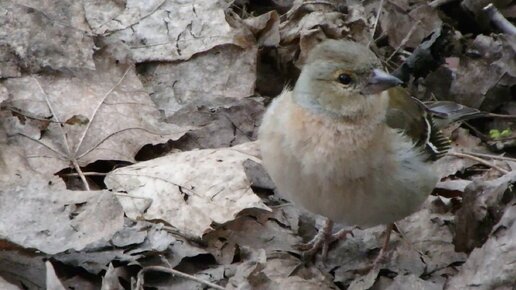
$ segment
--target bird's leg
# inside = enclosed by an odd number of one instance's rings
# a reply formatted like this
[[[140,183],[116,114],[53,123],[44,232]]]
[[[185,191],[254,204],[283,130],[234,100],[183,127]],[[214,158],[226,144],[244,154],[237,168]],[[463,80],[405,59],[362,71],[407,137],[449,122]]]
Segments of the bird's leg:
[[[298,245],[297,248],[303,251],[303,256],[309,258],[313,257],[320,249],[323,260],[326,259],[330,245],[334,242],[341,239],[345,239],[348,234],[352,234],[352,229],[342,229],[332,235],[333,223],[330,219],[326,218],[323,225],[319,230],[312,240],[307,243]]]
[[[385,231],[386,236],[381,249],[373,264],[373,267],[375,267],[380,264],[384,262],[384,256],[387,251],[387,249],[389,244],[390,238],[391,233],[394,227],[394,223],[388,225]]]

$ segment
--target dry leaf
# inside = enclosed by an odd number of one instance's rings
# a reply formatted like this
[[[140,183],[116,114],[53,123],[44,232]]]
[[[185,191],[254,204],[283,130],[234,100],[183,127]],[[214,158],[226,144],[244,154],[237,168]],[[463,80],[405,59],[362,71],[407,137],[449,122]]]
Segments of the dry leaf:
[[[112,194],[108,192],[98,191],[83,192],[66,190],[59,186],[50,184],[45,180],[40,179],[33,172],[33,180],[26,184],[11,185],[0,190],[0,235],[13,242],[25,248],[34,248],[46,253],[54,254],[71,249],[81,250],[90,244],[103,239],[108,239],[123,226],[123,212],[121,206]]]
[[[472,288],[480,290],[495,289],[511,289],[514,285],[516,274],[516,244],[516,206],[512,203],[506,210],[500,221],[493,229],[491,233],[491,238],[480,248],[473,250],[466,262],[462,267],[457,276],[451,278],[444,289],[470,289]]]
[[[22,112],[27,112],[27,116],[38,116],[51,121],[40,137],[28,134],[25,128],[33,123],[24,123],[22,118],[12,114],[7,116],[3,121],[9,135],[24,149],[32,167],[43,173],[51,175],[75,162],[81,167],[98,160],[119,160],[133,162],[136,152],[144,145],[150,143],[163,143],[170,139],[177,139],[189,129],[161,122],[159,113],[150,99],[144,91],[131,66],[117,65],[104,58],[98,57],[96,61],[97,71],[84,70],[74,75],[63,75],[15,78],[4,80],[3,84],[11,96],[7,103]],[[79,115],[82,122],[66,122],[72,119],[76,120]]]
[[[52,264],[50,261],[46,261],[48,262],[45,262],[46,270],[46,289],[57,290],[64,290],[66,289],[58,277]]]
[[[231,44],[246,48],[253,45],[252,34],[246,29],[242,29],[241,24],[234,27],[227,22],[239,21],[230,19],[234,17],[225,13],[230,4],[220,0],[202,0],[193,2],[174,0],[159,0],[145,1],[129,0],[125,3],[125,7],[113,1],[103,1],[103,7],[98,7],[96,1],[88,1],[85,6],[86,16],[95,33],[105,35],[108,42],[126,46],[132,53],[133,60],[137,62],[154,61],[166,61],[187,60],[195,54],[209,50],[217,46]]]
[[[380,22],[382,29],[388,37],[390,46],[394,48],[405,47],[416,48],[421,41],[435,29],[441,26],[442,22],[438,14],[437,10],[426,4],[421,4],[411,8],[407,11],[403,9],[398,5],[393,4],[388,0],[384,5],[384,12],[380,18]],[[400,1],[406,3],[409,1]]]
[[[94,69],[95,65],[92,58],[94,46],[93,37],[89,34],[88,27],[80,20],[84,17],[80,3],[73,1],[40,1],[15,1],[7,0],[0,3],[0,55],[2,66],[0,70],[0,77],[20,77],[22,71],[38,72],[43,69],[47,69],[62,71],[69,71],[75,69]]]
[[[279,45],[280,39],[280,35],[279,28],[280,20],[279,16],[277,12],[273,10],[259,16],[244,19],[243,22],[247,25],[250,30],[255,36],[257,40],[258,45],[267,47],[272,46],[274,47]]]
[[[199,106],[209,104],[218,99],[227,98],[241,99],[254,94],[254,82],[256,78],[256,68],[257,50],[256,46],[246,49],[233,45],[224,45],[196,55],[185,62],[161,63],[151,63],[140,67],[141,76],[144,84],[158,108],[164,112],[166,117],[170,117],[176,112],[190,104]]]
[[[163,220],[175,227],[185,234],[200,237],[212,229],[212,224],[222,224],[234,219],[239,212],[248,208],[268,209],[250,188],[250,183],[245,173],[243,162],[248,159],[260,162],[257,156],[257,143],[246,143],[232,148],[210,149],[177,153],[115,170],[106,177],[105,182],[108,187],[115,191],[127,193],[128,197],[118,196],[127,216],[133,219]],[[142,207],[142,198],[152,200],[152,204],[147,208]]]

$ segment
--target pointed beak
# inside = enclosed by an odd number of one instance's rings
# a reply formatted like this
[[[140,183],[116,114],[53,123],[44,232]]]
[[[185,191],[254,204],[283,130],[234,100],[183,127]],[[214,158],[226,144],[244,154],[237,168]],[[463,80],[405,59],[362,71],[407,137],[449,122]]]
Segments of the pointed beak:
[[[403,81],[383,71],[378,69],[374,69],[371,74],[366,85],[362,90],[362,94],[376,94],[381,92],[392,87],[403,84]]]

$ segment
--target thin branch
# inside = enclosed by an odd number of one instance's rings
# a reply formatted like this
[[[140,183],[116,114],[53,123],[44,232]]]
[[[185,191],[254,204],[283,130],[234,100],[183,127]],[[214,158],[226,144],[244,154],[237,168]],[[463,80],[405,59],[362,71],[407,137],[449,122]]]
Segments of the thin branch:
[[[108,173],[98,172],[83,172],[83,175],[86,176],[106,176],[107,174]],[[65,173],[63,174],[59,174],[60,176],[75,177],[80,175],[77,173]]]
[[[172,268],[162,267],[164,266],[150,266],[141,270],[142,272],[155,271],[168,273],[177,276],[194,281],[213,288],[216,289],[224,290],[225,288],[211,282],[200,279],[192,275],[185,273],[179,271]]]
[[[374,39],[374,35],[376,31],[380,16],[381,12],[383,9],[384,0],[380,0],[380,1],[377,14],[376,17],[373,27],[371,35],[371,38],[368,44],[368,48],[369,47],[371,43]]]
[[[497,170],[503,174],[506,174],[510,172],[500,167],[485,160],[472,155],[463,153],[455,152],[448,152],[447,155],[448,155],[460,158],[465,158],[470,159],[485,165],[489,167],[493,168]]]
[[[493,140],[487,135],[483,133],[479,130],[467,122],[464,122],[463,124],[475,133],[479,139],[480,138],[483,142],[488,142]]]
[[[494,159],[498,160],[507,161],[516,162],[516,158],[507,157],[502,155],[495,155],[479,153],[464,151],[463,153],[483,158]]]
[[[450,3],[458,0],[435,0],[428,3],[429,6],[433,8],[437,8],[445,4]]]
[[[516,27],[504,17],[492,3],[489,4],[483,8],[483,10],[496,27],[498,27],[502,32],[507,34],[511,36],[516,36]]]
[[[78,153],[83,142],[88,132],[91,125],[94,121],[95,117],[97,114],[100,108],[106,99],[122,82],[132,67],[130,64],[118,82],[103,96],[101,100],[97,105],[93,112],[89,122],[88,123],[80,139],[79,140],[77,147],[74,153],[74,156]],[[84,154],[80,156],[84,156]]]
[[[503,119],[516,120],[516,115],[509,115],[501,114],[489,113],[482,116],[479,116],[479,118],[485,117],[490,118],[496,118]]]
[[[77,160],[74,159],[71,161],[73,166],[80,177],[81,181],[82,181],[85,188],[85,190],[90,191],[90,188],[88,183],[77,161]]]
[[[152,202],[153,200],[154,199],[150,198],[138,196],[122,193],[113,193],[113,195],[121,197],[124,197],[136,199],[141,199]]]
[[[331,7],[335,9],[338,7],[331,1],[318,0],[315,0],[311,1],[305,1],[301,4],[300,8],[301,6],[310,5],[317,5],[319,4],[331,6]]]

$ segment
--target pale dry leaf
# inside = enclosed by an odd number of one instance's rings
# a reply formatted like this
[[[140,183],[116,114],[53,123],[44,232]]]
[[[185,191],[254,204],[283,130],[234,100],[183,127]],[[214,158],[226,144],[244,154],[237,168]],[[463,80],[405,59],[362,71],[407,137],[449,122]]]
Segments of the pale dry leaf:
[[[234,15],[225,14],[230,4],[220,0],[202,0],[193,2],[176,0],[160,0],[146,1],[128,0],[123,7],[113,1],[103,3],[103,7],[97,7],[97,1],[88,1],[85,6],[86,16],[95,33],[105,35],[108,42],[117,43],[124,45],[131,50],[133,58],[136,62],[155,61],[166,61],[187,60],[195,54],[209,50],[217,46],[231,44],[246,48],[254,44],[252,34],[241,26],[236,26],[231,23]],[[106,13],[104,8],[115,8]]]
[[[4,80],[3,84],[9,92],[11,98],[5,102],[30,116],[34,116],[51,121],[39,139],[26,134],[26,130],[20,130],[20,126],[12,126],[12,124],[22,123],[23,118],[13,115],[3,119],[3,124],[12,140],[24,149],[32,167],[43,173],[50,175],[64,168],[69,167],[71,162],[77,162],[81,167],[98,160],[118,160],[135,162],[134,156],[143,145],[163,143],[171,139],[176,139],[183,135],[188,129],[165,123],[160,121],[160,114],[140,83],[131,66],[117,65],[106,57],[98,56],[96,60],[97,71],[83,70],[73,75],[50,75],[34,77],[26,77]]]
[[[69,251],[55,255],[52,257],[65,264],[83,268],[91,273],[97,274],[106,270],[109,263],[115,260],[119,262],[144,266],[149,265],[163,265],[162,259],[156,257],[158,254],[166,256],[169,264],[173,266],[178,265],[183,258],[197,255],[207,253],[207,251],[188,243],[184,238],[174,235],[163,229],[163,224],[159,223],[155,224],[143,221],[133,222],[126,218],[124,227],[114,234],[111,239],[105,239],[89,245],[80,251]]]
[[[152,270],[148,270],[144,267],[142,271],[138,274],[138,280],[137,284],[145,286],[145,289],[152,288],[150,289],[167,290],[195,290],[214,289],[190,278],[177,275],[172,275],[167,272],[163,272]],[[222,285],[227,278],[228,271],[228,267],[222,266],[210,265],[210,267],[204,267],[201,269],[196,269],[188,274],[202,281]],[[151,271],[153,274],[151,278],[147,280],[143,279],[148,275]],[[139,290],[144,290],[144,288],[135,288]]]
[[[271,47],[275,47],[279,45],[280,39],[280,34],[279,29],[280,19],[278,13],[273,10],[264,14],[254,17],[247,18],[243,20],[250,30],[255,36],[257,39],[257,44],[260,46]]]
[[[121,229],[123,225],[123,212],[119,203],[111,193],[103,191],[69,191],[57,185],[53,185],[36,174],[32,172],[32,180],[24,184],[12,184],[0,190],[0,235],[12,242],[26,248],[34,248],[46,253],[53,254],[72,249],[80,250],[97,241],[111,238],[115,232]]]
[[[468,186],[464,191],[462,207],[456,213],[456,222],[454,242],[457,251],[469,252],[475,248],[481,246],[488,238],[493,226],[500,218],[508,198],[511,194],[510,188],[516,180],[516,171],[513,171],[501,177],[493,180],[477,180]]]
[[[496,85],[501,84],[508,86],[516,84],[516,72],[514,68],[514,63],[515,50],[508,44],[506,39],[483,35],[479,35],[466,47],[467,53],[461,56],[459,65],[456,71],[456,77],[451,84],[450,93],[456,102],[475,108],[481,108],[487,110],[492,110],[500,105],[496,93],[491,91]],[[510,96],[505,96],[506,99],[510,99]],[[489,74],[484,73],[489,70]]]
[[[245,256],[245,261],[238,264],[232,264],[233,275],[230,276],[226,287],[228,290],[237,289],[250,289],[254,288],[267,289],[271,289],[273,285],[277,287],[278,285],[275,284],[262,272],[267,258],[265,250],[251,251],[251,253],[247,253],[247,248],[243,247],[241,250],[242,256]]]
[[[244,209],[251,208],[268,209],[250,188],[250,183],[245,173],[243,162],[248,159],[260,162],[258,158],[258,145],[254,143],[246,143],[231,148],[209,149],[177,153],[115,170],[106,177],[105,182],[108,187],[115,191],[127,193],[128,197],[118,196],[127,216],[133,219],[163,220],[175,227],[185,234],[200,237],[212,230],[212,224],[222,224],[235,219],[236,215]],[[152,204],[147,208],[141,208],[141,198],[152,199]]]
[[[102,280],[102,283],[101,290],[120,290],[124,289],[120,283],[119,278],[119,268],[122,268],[120,267],[115,269],[112,263],[110,263]]]
[[[357,277],[355,280],[353,280],[348,288],[348,290],[355,290],[370,289],[378,279],[379,269],[377,268],[372,268],[366,275]]]
[[[294,235],[291,230],[283,226],[271,217],[267,218],[271,213],[265,213],[264,217],[260,217],[243,216],[235,220],[228,223],[221,228],[205,235],[204,239],[209,245],[208,249],[219,263],[224,264],[230,264],[233,260],[234,254],[239,248],[244,247],[257,251],[263,249],[268,253],[276,251],[296,252],[294,246],[302,242],[299,236]],[[264,222],[259,220],[264,218]]]
[[[140,75],[144,85],[159,109],[163,111],[166,117],[170,117],[176,112],[190,104],[211,104],[214,100],[224,98],[241,99],[253,95],[256,76],[257,47],[253,46],[246,49],[233,45],[224,45],[196,55],[187,61],[179,62],[145,64],[139,67]]]
[[[49,260],[45,263],[46,269],[46,289],[51,290],[64,290],[66,289],[58,277],[52,264]]]
[[[446,285],[445,289],[476,289],[480,290],[495,289],[509,289],[514,286],[516,274],[516,244],[516,204],[511,205],[506,210],[499,223],[494,227],[489,239],[481,248],[474,249],[463,266],[458,274],[450,279]]]
[[[453,263],[463,262],[466,258],[466,254],[456,252],[453,242],[454,235],[453,228],[454,218],[451,213],[440,214],[438,213],[432,213],[430,209],[423,209],[397,223],[406,240],[400,246],[422,254],[420,257],[425,264],[424,269],[425,273],[430,273],[438,269],[441,269]],[[416,271],[414,274],[418,274]]]
[[[421,290],[441,290],[443,286],[429,281],[426,281],[413,274],[409,274],[407,275],[397,275],[394,279],[393,283],[384,290],[412,290],[416,289]]]
[[[196,149],[204,149],[211,148],[228,147],[256,140],[260,120],[265,110],[265,107],[262,100],[257,100],[249,98],[241,99],[231,99],[225,98],[207,102],[202,102],[189,104],[176,113],[172,117],[167,118],[167,122],[183,126],[194,126],[195,128],[188,132],[180,139],[173,143],[175,148],[185,151]]]
[[[228,285],[228,289],[283,289],[287,290],[304,289],[312,290],[313,289],[338,289],[336,285],[332,282],[330,276],[324,273],[315,267],[311,266],[303,266],[303,262],[287,253],[279,253],[273,254],[263,257],[264,251],[262,255],[238,265],[236,275],[229,280]]]
[[[280,24],[281,43],[285,45],[299,41],[300,47],[300,53],[296,64],[300,66],[303,64],[309,52],[309,50],[322,40],[328,37],[331,38],[341,38],[345,36],[349,30],[346,26],[346,22],[345,15],[339,12],[317,11],[309,13],[305,11],[298,14],[305,13],[302,15],[295,15],[298,13],[292,14],[296,16],[288,19]],[[294,56],[294,52],[282,52],[282,54],[287,55]],[[294,59],[286,57],[283,61],[289,61]],[[297,50],[298,49],[297,45],[289,49]],[[291,8],[295,10],[299,8]]]
[[[44,69],[49,69],[62,71],[85,68],[94,70],[95,66],[92,58],[94,46],[93,38],[90,34],[87,26],[81,21],[84,17],[80,3],[73,1],[46,1],[46,5],[41,1],[14,1],[8,0],[0,2],[0,47],[2,51],[0,55],[3,64],[0,70],[0,77],[20,77],[22,71],[38,72]],[[60,11],[55,13],[54,9]]]
[[[465,188],[470,184],[473,182],[471,180],[459,179],[446,179],[446,180],[438,182],[435,188],[437,189],[441,189],[449,191],[455,191],[464,192]]]
[[[472,135],[468,130],[459,127],[451,133],[444,133],[447,135],[451,135],[451,152],[459,152],[466,151],[480,153],[488,152],[484,146],[481,146],[481,139]],[[440,178],[448,177],[448,176],[456,174],[458,172],[462,172],[466,169],[478,163],[477,161],[467,158],[461,158],[448,155],[438,160],[434,165],[434,167]]]
[[[16,285],[9,282],[2,277],[0,275],[0,289],[7,290],[22,290],[22,288],[17,286]]]
[[[26,251],[19,249],[21,250],[4,250],[0,251],[0,276],[14,283],[22,289],[30,289],[41,290],[45,289],[46,271],[45,263],[46,257],[40,254],[36,254],[32,251]]]
[[[64,184],[59,178],[55,177],[48,179],[31,169],[26,159],[12,146],[0,144],[0,180],[2,184],[0,191],[0,235],[6,240],[25,248],[33,248],[45,253],[53,254],[72,249],[80,250],[90,244],[104,239],[108,239],[123,226],[123,213],[122,208],[115,197],[111,193],[104,191],[93,191],[87,192],[66,190]]]
[[[442,25],[442,21],[439,16],[437,10],[424,3],[408,9],[408,11],[404,10],[399,6],[391,3],[390,1],[385,1],[383,12],[380,18],[380,23],[383,31],[388,37],[389,43],[393,48],[405,47],[416,48],[424,38],[437,28]],[[407,1],[400,1],[406,3]]]
[[[113,261],[117,261],[127,263],[135,263],[142,256],[138,255],[134,256],[126,254],[124,248],[113,248],[107,243],[103,243],[102,247],[94,248],[86,248],[79,251],[75,251],[71,250],[64,253],[53,255],[53,258],[64,264],[75,267],[79,267],[90,273],[97,275],[106,270],[108,265]]]

